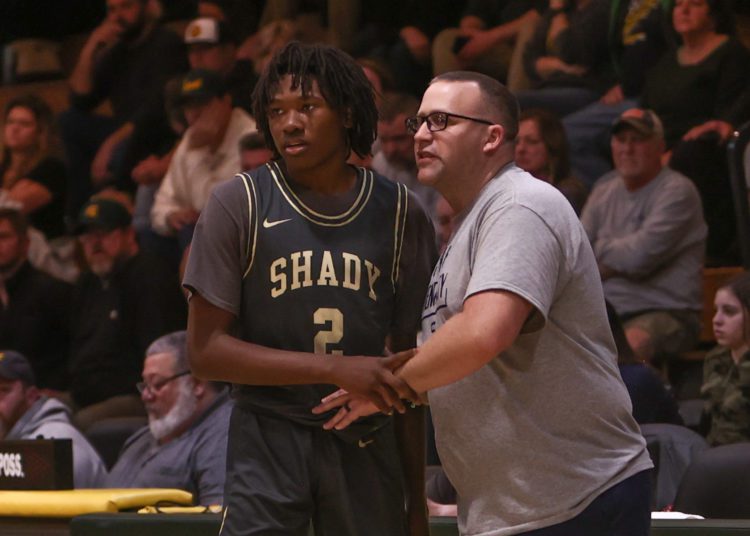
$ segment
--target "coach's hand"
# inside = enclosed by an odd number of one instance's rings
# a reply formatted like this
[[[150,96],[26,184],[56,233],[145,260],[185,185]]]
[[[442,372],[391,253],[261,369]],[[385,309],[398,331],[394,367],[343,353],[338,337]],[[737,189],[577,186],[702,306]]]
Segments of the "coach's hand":
[[[419,402],[419,396],[407,383],[394,374],[404,363],[413,357],[416,353],[416,349],[411,349],[386,357],[357,357],[353,356],[339,357],[334,357],[335,361],[332,373],[333,383],[344,389],[350,394],[364,398],[372,402],[377,409],[385,413],[390,413],[394,408],[402,414],[405,410],[402,399]]]

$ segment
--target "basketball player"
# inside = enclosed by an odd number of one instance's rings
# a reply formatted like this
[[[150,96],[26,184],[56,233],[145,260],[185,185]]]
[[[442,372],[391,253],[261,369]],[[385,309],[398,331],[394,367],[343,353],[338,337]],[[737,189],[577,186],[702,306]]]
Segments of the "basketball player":
[[[421,412],[405,409],[400,399],[417,396],[392,373],[413,354],[408,352],[385,358],[386,342],[393,351],[414,347],[423,300],[435,256],[432,226],[416,200],[401,186],[367,170],[346,164],[351,151],[362,157],[368,154],[376,133],[377,116],[373,90],[358,64],[341,51],[327,46],[290,44],[278,53],[260,80],[253,97],[256,122],[276,154],[273,162],[216,187],[198,222],[184,282],[191,293],[188,333],[193,371],[202,378],[233,382],[237,401],[230,424],[223,535],[306,535],[311,523],[317,534],[375,535],[428,535],[423,492],[423,432]],[[394,417],[383,415],[365,420],[345,432],[325,432],[321,426],[331,415],[313,415],[311,409],[337,386],[356,390],[387,411],[405,412]]]

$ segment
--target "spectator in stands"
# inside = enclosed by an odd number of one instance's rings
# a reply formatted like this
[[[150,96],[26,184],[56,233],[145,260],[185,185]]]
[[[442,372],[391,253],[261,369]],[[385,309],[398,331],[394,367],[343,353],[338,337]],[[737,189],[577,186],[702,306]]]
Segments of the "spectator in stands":
[[[750,116],[745,95],[750,84],[750,54],[734,36],[733,16],[726,0],[677,0],[672,10],[672,24],[679,37],[680,46],[663,57],[650,72],[647,77],[641,105],[654,110],[664,121],[667,149],[671,151],[670,166],[690,178],[696,185],[701,195],[709,231],[707,246],[707,264],[736,263],[736,256],[728,253],[736,235],[732,195],[728,175],[725,143],[734,127],[738,126]]]
[[[436,75],[449,71],[463,69],[481,72],[502,81],[507,80],[517,37],[524,26],[535,24],[548,6],[548,0],[512,0],[501,2],[490,0],[469,0],[464,11],[458,28],[449,28],[439,33],[433,41],[433,70]],[[510,90],[516,89],[510,84]]]
[[[672,40],[671,21],[667,1],[639,1],[613,0],[611,6],[609,32],[609,51],[613,66],[615,82],[599,100],[565,117],[563,121],[571,146],[572,167],[576,175],[590,188],[596,180],[612,168],[611,163],[608,136],[613,121],[625,110],[637,107],[649,69],[661,58]]]
[[[524,51],[523,58],[525,71],[532,84],[532,89],[517,92],[521,109],[542,108],[553,111],[562,117],[597,100],[611,84],[611,76],[607,43],[609,4],[608,0],[550,0],[549,9],[544,13]]]
[[[627,339],[639,360],[648,362],[673,355],[689,349],[697,342],[700,328],[702,266],[707,232],[699,195],[693,184],[684,176],[664,166],[661,161],[664,148],[664,134],[660,119],[652,110],[632,109],[622,114],[613,127],[611,142],[615,170],[603,177],[592,192],[580,218],[594,250],[604,287],[605,298],[610,302],[622,319]]]
[[[37,381],[35,385],[39,388],[60,391],[67,389],[67,368],[69,337],[67,321],[71,290],[70,286],[32,267],[28,260],[28,223],[22,212],[9,208],[0,208],[0,347],[16,349],[26,355],[34,370]]]
[[[611,304],[607,303],[607,315],[617,350],[618,368],[629,394],[632,404],[632,412],[634,417],[639,424],[657,423],[665,423],[683,425],[684,423],[673,396],[666,388],[662,380],[653,368],[639,360],[635,355],[627,340],[621,321]]]
[[[426,212],[436,224],[437,220],[436,205],[439,195],[437,191],[430,187],[421,184],[416,177],[416,165],[413,136],[407,130],[405,122],[407,118],[415,115],[419,107],[419,101],[413,96],[403,93],[392,93],[384,95],[382,105],[379,111],[378,130],[379,151],[374,155],[371,166],[373,170],[394,181],[404,184],[417,196]]]
[[[199,69],[210,70],[218,73],[224,78],[224,82],[231,97],[233,106],[241,108],[249,114],[252,113],[251,95],[258,78],[253,69],[252,61],[237,59],[237,45],[226,24],[218,20],[204,17],[193,20],[185,29],[184,40],[187,47],[188,60],[191,69]]]
[[[85,437],[71,423],[70,410],[62,403],[56,399],[44,396],[36,385],[34,373],[28,360],[20,353],[10,350],[1,350],[0,355],[0,440],[35,439],[72,439],[73,479],[75,488],[94,488],[103,486],[106,475],[106,469],[99,455]]]
[[[149,0],[106,0],[108,13],[104,21],[93,31],[84,45],[69,80],[72,106],[61,118],[61,129],[70,168],[69,213],[73,218],[91,194],[95,186],[97,190],[119,176],[129,178],[129,173],[119,169],[118,159],[124,155],[123,142],[129,138],[136,122],[152,110],[153,103],[160,101],[164,85],[169,78],[186,70],[184,47],[179,36],[159,25]],[[114,117],[104,117],[90,112],[105,99],[109,99]],[[131,184],[120,187],[132,188]]]
[[[107,487],[120,488],[177,488],[192,492],[196,504],[209,505],[223,503],[227,441],[231,404],[226,388],[221,384],[200,380],[191,374],[187,357],[186,332],[179,331],[162,336],[152,343],[146,351],[141,382],[137,384],[148,415],[148,425],[131,436],[126,442],[106,481]]]
[[[704,377],[700,396],[705,399],[704,415],[706,419],[707,437],[708,443],[715,446],[725,444],[750,441],[750,274],[745,272],[718,289],[715,298],[715,313],[713,319],[713,330],[718,346],[707,355],[704,366]]]
[[[140,252],[131,223],[131,215],[121,203],[112,199],[99,197],[93,199],[82,208],[76,231],[89,268],[81,277],[74,289],[71,316],[70,389],[73,403],[79,410],[75,416],[76,422],[84,431],[92,423],[104,417],[143,414],[143,407],[135,389],[135,384],[140,377],[145,349],[156,337],[185,326],[186,308],[176,275],[157,259]]]
[[[554,113],[541,109],[531,109],[521,113],[515,152],[515,161],[517,165],[537,178],[553,185],[562,192],[579,215],[588,194],[587,188],[576,178],[571,175],[568,141],[561,123]]]
[[[456,26],[463,10],[464,2],[453,0],[382,0],[370,3],[360,11],[359,27],[352,52],[355,56],[368,56],[377,58],[385,62],[394,76],[396,90],[420,96],[432,76],[432,40],[441,31],[447,28]]]
[[[273,151],[267,147],[265,140],[260,132],[254,131],[244,135],[239,141],[240,161],[240,171],[249,171],[266,163],[272,159],[273,155]]]
[[[181,88],[181,103],[189,127],[175,152],[166,175],[159,188],[151,213],[153,230],[165,236],[175,236],[183,250],[190,243],[194,225],[214,186],[231,178],[240,171],[238,144],[242,136],[256,129],[255,121],[240,108],[233,108],[231,98],[221,77],[215,72],[203,70],[193,70],[184,77]]]
[[[64,216],[66,185],[66,170],[63,161],[55,155],[54,119],[50,106],[35,94],[25,94],[11,99],[6,105],[3,114],[3,129],[2,150],[0,154],[0,175],[2,182],[0,197],[1,203],[14,202],[29,217],[30,223],[48,239],[55,239],[65,234]]]

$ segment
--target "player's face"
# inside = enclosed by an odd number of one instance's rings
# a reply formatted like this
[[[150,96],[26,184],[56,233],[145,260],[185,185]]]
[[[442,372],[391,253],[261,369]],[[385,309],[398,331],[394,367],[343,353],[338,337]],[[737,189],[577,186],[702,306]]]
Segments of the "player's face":
[[[268,107],[268,118],[269,126],[277,151],[292,171],[309,171],[334,161],[345,162],[350,151],[347,145],[345,124],[340,114],[331,108],[321,93],[317,82],[313,81],[309,94],[303,96],[301,87],[291,89],[292,77],[286,74],[281,80],[277,91]]]
[[[421,183],[432,186],[443,192],[442,186],[459,180],[465,175],[468,165],[473,161],[479,160],[488,126],[479,122],[449,117],[445,129],[433,132],[428,129],[427,122],[421,124],[414,136],[416,162],[418,170],[417,178]],[[481,118],[481,113],[477,111],[478,105],[481,101],[481,91],[474,82],[450,82],[440,81],[430,85],[424,94],[417,116],[424,117],[436,112],[443,112]]]

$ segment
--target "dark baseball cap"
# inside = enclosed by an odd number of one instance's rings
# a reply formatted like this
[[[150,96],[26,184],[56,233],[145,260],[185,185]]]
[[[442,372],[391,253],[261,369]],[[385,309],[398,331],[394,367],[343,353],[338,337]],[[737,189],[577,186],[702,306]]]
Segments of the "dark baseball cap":
[[[89,201],[82,209],[79,215],[77,223],[74,230],[75,234],[81,234],[93,229],[98,230],[108,231],[129,226],[132,220],[131,214],[123,204],[115,200],[104,198],[96,198]]]
[[[210,70],[200,69],[196,69],[191,71],[183,78],[180,89],[179,102],[183,104],[192,101],[206,101],[216,97],[220,97],[226,94],[226,88],[223,80],[220,74]]]
[[[612,127],[612,134],[615,134],[625,128],[631,128],[643,135],[650,138],[652,137],[660,139],[664,138],[664,131],[662,123],[659,117],[654,111],[647,109],[634,108],[626,111],[615,120]]]
[[[19,380],[28,385],[35,385],[36,382],[34,373],[28,360],[19,352],[11,350],[0,350],[0,379],[15,381]]]

